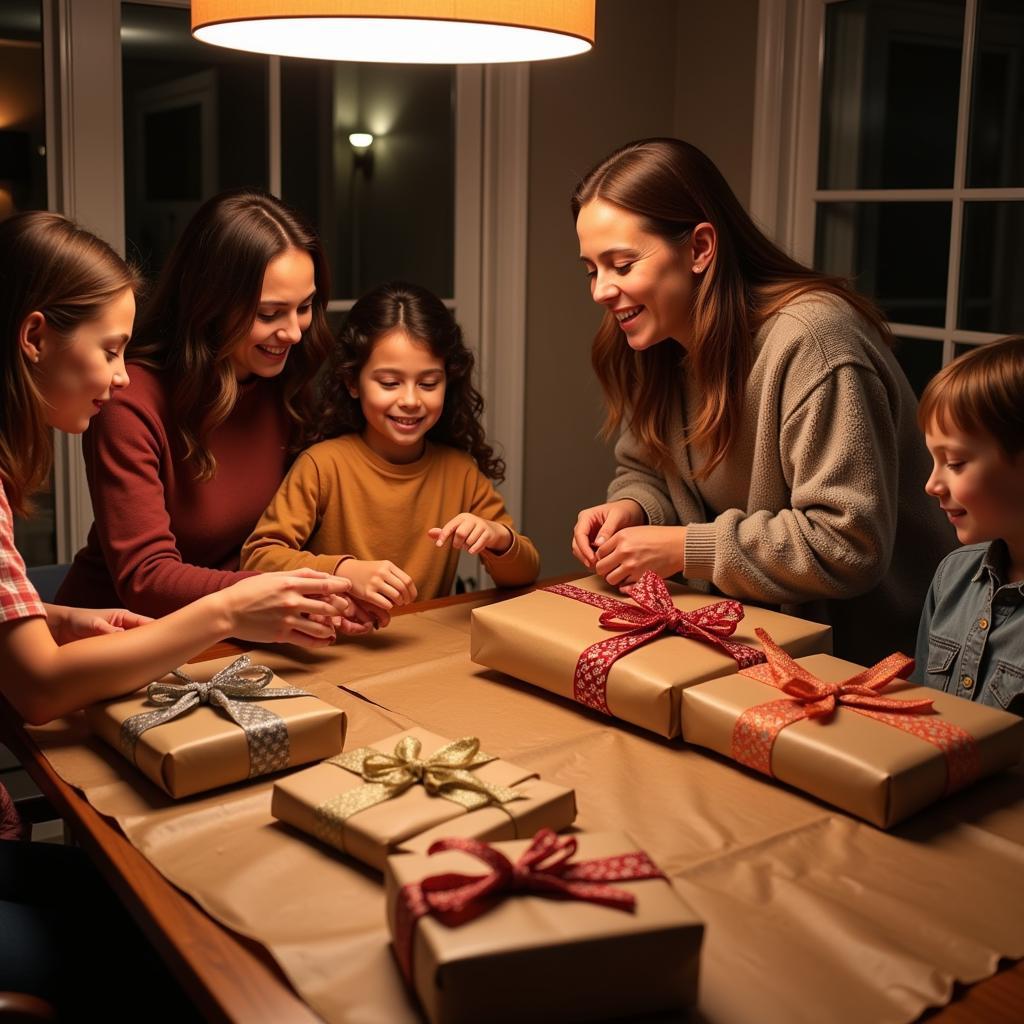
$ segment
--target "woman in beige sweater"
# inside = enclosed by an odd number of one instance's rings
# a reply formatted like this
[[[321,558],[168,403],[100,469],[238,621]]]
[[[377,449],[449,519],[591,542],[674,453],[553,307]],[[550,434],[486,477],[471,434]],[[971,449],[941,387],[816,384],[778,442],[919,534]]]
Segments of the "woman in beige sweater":
[[[891,339],[878,310],[845,283],[795,263],[759,231],[709,159],[692,145],[670,138],[628,144],[600,163],[577,185],[572,204],[593,298],[607,310],[593,345],[592,361],[606,397],[608,432],[619,430],[616,472],[605,503],[580,511],[572,539],[576,558],[615,585],[629,584],[648,568],[743,600],[771,604],[833,625],[836,654],[864,663],[898,648],[910,651],[923,599],[936,564],[955,542],[949,527],[923,491],[930,464],[915,422],[916,400],[891,350]]]

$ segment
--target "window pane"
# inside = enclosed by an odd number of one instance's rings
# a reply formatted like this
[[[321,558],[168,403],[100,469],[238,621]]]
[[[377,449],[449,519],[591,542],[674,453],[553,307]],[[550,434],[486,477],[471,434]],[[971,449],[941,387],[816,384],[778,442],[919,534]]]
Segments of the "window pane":
[[[894,352],[915,393],[919,396],[931,378],[938,372],[942,365],[943,342],[927,339],[896,337]]]
[[[152,275],[158,271],[184,226],[204,199],[222,190],[238,186],[268,187],[268,161],[267,58],[197,43],[191,38],[189,10],[126,3],[122,7],[122,57],[127,251]]]
[[[952,186],[957,119],[964,11],[963,0],[848,0],[826,6],[819,187],[832,189],[873,188],[947,187]]]
[[[914,203],[821,203],[818,208],[814,264],[821,270],[853,278],[859,291],[873,298],[883,309],[891,321],[941,327],[945,321],[951,208],[949,203],[918,202]]]
[[[46,130],[41,8],[38,0],[5,0],[0,6],[0,220],[16,212],[47,208]],[[46,564],[56,561],[55,513],[52,490],[36,495],[34,516],[26,520],[15,517],[14,529],[16,545],[29,565]]]
[[[453,296],[454,224],[454,69],[447,67],[336,63],[283,59],[282,64],[282,196],[303,211],[321,231],[332,264],[334,298],[353,298],[383,280],[398,278],[422,284],[443,297]],[[375,138],[370,148],[360,155],[347,140],[352,132],[370,132]]]
[[[961,293],[958,326],[963,329],[1001,333],[1012,333],[1024,330],[1024,289],[1020,288],[1021,268],[1024,264],[1024,202],[973,202],[965,204],[961,273]]]
[[[971,187],[1024,187],[1024,4],[1019,0],[980,0],[978,17],[976,49],[971,100],[970,141],[968,156],[967,181]]]

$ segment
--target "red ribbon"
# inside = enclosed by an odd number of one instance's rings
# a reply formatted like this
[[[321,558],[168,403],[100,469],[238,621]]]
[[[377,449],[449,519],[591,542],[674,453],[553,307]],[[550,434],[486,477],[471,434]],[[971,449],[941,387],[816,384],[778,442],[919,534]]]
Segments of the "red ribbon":
[[[740,669],[764,662],[765,654],[749,646],[729,639],[744,616],[742,605],[734,600],[725,600],[704,606],[691,612],[684,612],[674,605],[663,579],[652,571],[646,571],[627,593],[637,603],[633,605],[568,584],[558,584],[543,589],[604,609],[598,621],[605,628],[621,631],[621,635],[599,641],[586,649],[578,660],[574,674],[574,699],[580,703],[610,715],[607,699],[607,676],[616,659],[668,631],[718,647],[733,658]]]
[[[450,927],[460,926],[490,911],[502,900],[511,894],[529,894],[548,898],[584,901],[631,912],[635,907],[635,895],[604,883],[666,877],[643,851],[570,864],[577,848],[575,837],[559,837],[550,828],[536,832],[530,846],[515,863],[489,844],[469,838],[449,838],[435,841],[428,850],[429,854],[455,849],[475,856],[492,870],[487,875],[469,875],[451,872],[429,877],[403,886],[398,895],[394,938],[397,957],[404,975],[411,981],[414,930],[419,918],[431,914]]]
[[[900,729],[936,746],[943,752],[947,766],[946,793],[952,792],[973,781],[980,772],[980,760],[975,739],[960,726],[933,714],[933,704],[930,699],[902,700],[880,696],[879,692],[897,678],[906,678],[915,662],[901,653],[895,653],[842,682],[828,683],[818,678],[798,664],[760,628],[755,632],[763,644],[767,658],[766,664],[744,669],[741,674],[778,688],[787,694],[787,698],[754,706],[741,714],[733,729],[731,751],[733,759],[770,776],[772,749],[779,734],[786,726],[805,719],[826,719],[841,705],[865,716]]]

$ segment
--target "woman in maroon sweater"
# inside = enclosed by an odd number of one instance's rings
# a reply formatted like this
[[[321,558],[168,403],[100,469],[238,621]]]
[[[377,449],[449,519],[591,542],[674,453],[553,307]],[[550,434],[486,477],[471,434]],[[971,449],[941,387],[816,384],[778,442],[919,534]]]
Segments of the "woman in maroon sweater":
[[[273,495],[315,419],[312,379],[333,343],[324,317],[330,278],[320,241],[299,216],[271,195],[252,189],[220,194],[203,204],[178,241],[144,310],[128,355],[131,385],[97,415],[83,442],[95,522],[59,593],[58,601],[87,608],[121,604],[141,614],[160,616],[252,574],[238,571],[240,548]]]

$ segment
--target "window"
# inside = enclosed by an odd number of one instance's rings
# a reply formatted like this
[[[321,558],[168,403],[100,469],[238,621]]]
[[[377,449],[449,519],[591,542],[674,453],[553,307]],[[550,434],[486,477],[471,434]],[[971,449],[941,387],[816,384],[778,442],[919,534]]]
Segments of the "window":
[[[769,82],[778,61],[792,58],[796,70],[775,86],[777,105],[761,103],[761,121],[755,133],[755,176],[774,155],[767,142],[774,123],[782,135],[773,152],[777,160],[789,147],[794,154],[790,180],[774,195],[755,195],[755,211],[781,241],[821,269],[849,276],[884,309],[897,340],[896,355],[918,393],[936,371],[966,348],[1024,328],[1024,293],[1013,287],[1024,252],[1024,4],[1011,0],[797,0],[770,6],[761,26],[760,82]]]

